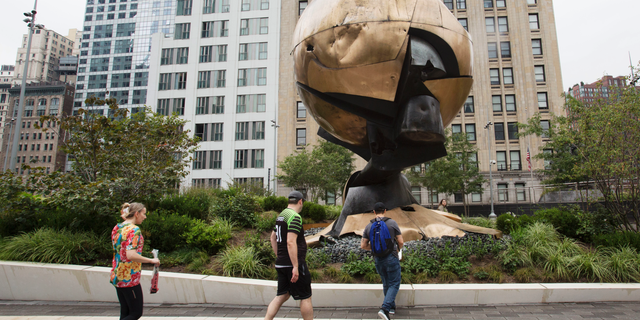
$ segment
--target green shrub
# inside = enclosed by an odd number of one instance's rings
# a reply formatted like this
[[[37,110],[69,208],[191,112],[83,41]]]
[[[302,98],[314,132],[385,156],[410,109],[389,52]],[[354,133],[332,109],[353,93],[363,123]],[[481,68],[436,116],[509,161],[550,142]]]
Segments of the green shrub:
[[[193,224],[189,230],[184,235],[187,244],[192,247],[200,249],[212,255],[217,253],[220,249],[224,248],[227,242],[232,236],[231,229],[232,231],[232,225],[228,222],[224,220],[215,220],[210,223],[200,220],[194,220]]]
[[[496,228],[501,231],[505,234],[509,234],[518,227],[517,220],[517,218],[509,214],[502,214],[500,215],[499,215],[496,221]]]
[[[592,239],[592,244],[596,246],[613,247],[619,248],[627,246],[634,248],[636,251],[640,252],[640,233],[629,231],[620,231],[615,233],[594,235]]]
[[[310,269],[316,269],[325,267],[330,261],[330,256],[325,251],[318,249],[312,249],[307,252],[306,260],[307,264]]]
[[[315,203],[309,202],[310,201],[305,201],[303,205],[303,208],[300,213],[301,217],[306,218],[308,218],[316,222],[325,220],[326,214],[324,207]]]
[[[437,260],[433,258],[428,257],[417,251],[405,250],[401,264],[402,269],[412,273],[420,273],[425,272],[432,277],[437,275],[440,270],[440,266]]]
[[[160,251],[159,256],[160,261],[162,266],[168,268],[173,267],[179,265],[190,264],[199,257],[200,257],[203,252],[198,249],[184,247],[175,251],[167,253]]]
[[[440,269],[446,271],[450,271],[454,273],[459,277],[464,277],[468,274],[472,264],[464,258],[460,257],[448,257],[441,262]]]
[[[480,217],[473,217],[469,218],[466,217],[462,218],[462,222],[468,224],[486,228],[496,229],[496,222],[493,220],[488,218]]]
[[[223,251],[220,257],[219,262],[221,265],[225,276],[238,276],[256,279],[264,276],[267,268],[257,257],[256,253],[253,247],[239,246],[231,247]]]
[[[335,267],[331,266],[325,268],[323,272],[325,275],[331,278],[334,278],[338,276],[339,272]]]
[[[288,200],[287,198],[283,196],[279,197],[273,196],[268,196],[263,199],[263,207],[262,205],[263,210],[268,211],[273,211],[280,212],[288,207]]]
[[[340,215],[342,210],[342,206],[336,205],[324,205],[325,211],[326,212],[325,219],[329,220],[333,220],[337,219]]]
[[[56,263],[66,264],[73,263],[79,264],[101,258],[109,257],[112,253],[111,244],[108,237],[100,237],[93,233],[89,232],[73,232],[65,230],[57,230],[42,228],[35,231],[8,238],[0,247],[0,260],[29,261],[33,262]]]
[[[257,257],[264,265],[268,266],[275,262],[276,257],[270,242],[269,240],[261,240],[259,234],[246,234],[245,237],[245,246],[254,248]]]
[[[514,277],[517,282],[522,283],[530,283],[534,281],[538,277],[537,273],[535,269],[531,267],[527,267],[525,268],[521,268],[515,271],[514,273]]]
[[[169,195],[161,199],[157,208],[178,213],[179,214],[188,216],[194,219],[208,220],[209,208],[213,200],[214,196],[210,190],[211,189],[197,188],[191,188],[179,194]]]
[[[251,195],[232,189],[230,189],[223,193],[222,196],[215,198],[210,208],[211,221],[217,217],[225,219],[238,226],[245,227],[249,227],[253,226],[257,218],[256,212],[260,209],[257,201],[255,197]]]
[[[438,273],[438,275],[439,281],[443,283],[450,283],[458,279],[456,275],[456,274],[451,271],[442,271]]]
[[[337,277],[337,281],[340,283],[351,283],[354,281],[353,276],[346,272],[341,270],[340,272],[339,270]]]
[[[540,210],[536,211],[534,215],[538,221],[549,223],[557,229],[559,233],[572,238],[576,238],[580,225],[580,221],[576,213],[578,210],[577,206],[573,206],[569,207],[560,207]]]
[[[607,269],[611,272],[612,281],[623,282],[640,282],[640,269],[637,267],[640,262],[640,257],[635,249],[626,246],[618,248],[603,248],[601,249],[606,256]]]
[[[256,220],[255,225],[255,229],[259,232],[270,231],[274,230],[276,220],[279,213],[274,211],[269,211],[267,212],[263,212],[262,214],[258,214]]]
[[[366,274],[365,273],[364,280],[367,283],[381,283],[382,281],[380,275],[376,272],[371,272]]]
[[[185,235],[191,228],[194,222],[192,219],[187,216],[160,209],[147,215],[147,218],[140,226],[148,246],[158,249],[162,252],[171,252],[186,246],[187,243]]]
[[[489,273],[483,268],[477,268],[477,270],[474,270],[472,273],[473,277],[479,280],[485,280],[489,278]]]
[[[376,272],[376,270],[373,258],[369,256],[367,256],[359,260],[354,260],[343,264],[341,268],[342,271],[347,273],[352,276],[356,276],[360,275],[363,276],[369,273]]]

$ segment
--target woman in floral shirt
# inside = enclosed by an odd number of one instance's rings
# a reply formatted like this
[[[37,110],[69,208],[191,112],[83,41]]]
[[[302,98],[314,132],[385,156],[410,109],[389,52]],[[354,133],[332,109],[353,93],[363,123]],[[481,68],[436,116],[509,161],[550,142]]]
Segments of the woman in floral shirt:
[[[137,225],[143,222],[146,218],[146,209],[144,205],[139,203],[125,203],[122,207],[121,212],[124,222],[116,225],[113,230],[111,235],[112,245],[114,252],[110,281],[116,288],[117,293],[121,308],[121,312],[120,319],[131,320],[138,319],[142,316],[143,306],[143,299],[142,290],[140,285],[141,267],[141,263],[150,263],[159,265],[159,260],[146,258],[140,255],[142,253],[144,240],[141,234],[141,230]]]

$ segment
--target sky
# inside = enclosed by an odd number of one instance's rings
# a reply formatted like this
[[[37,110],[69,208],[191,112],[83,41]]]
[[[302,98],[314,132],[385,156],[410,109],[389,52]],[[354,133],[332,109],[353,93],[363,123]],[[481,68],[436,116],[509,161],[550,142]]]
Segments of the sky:
[[[636,21],[640,6],[639,0],[554,0],[554,8],[564,90],[582,81],[586,83],[594,82],[605,74],[617,76],[630,74],[630,54],[633,65],[637,66],[640,59],[640,32]],[[0,64],[15,64],[17,49],[20,45],[22,35],[28,33],[22,12],[33,10],[33,2],[29,0],[0,0],[0,8],[3,17],[0,21],[0,44]],[[63,35],[68,35],[68,30],[74,28],[81,29],[86,0],[38,0],[37,22]],[[508,0],[507,5],[513,1],[526,1],[524,0]]]

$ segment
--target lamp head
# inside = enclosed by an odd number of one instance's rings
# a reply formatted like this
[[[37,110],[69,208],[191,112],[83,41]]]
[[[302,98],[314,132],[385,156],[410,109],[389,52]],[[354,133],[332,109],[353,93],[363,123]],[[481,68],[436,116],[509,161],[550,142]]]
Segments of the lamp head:
[[[25,12],[24,15],[28,17],[32,17],[33,15],[33,14],[29,12]]]
[[[28,18],[25,18],[23,21],[26,23],[30,23],[32,20]]]

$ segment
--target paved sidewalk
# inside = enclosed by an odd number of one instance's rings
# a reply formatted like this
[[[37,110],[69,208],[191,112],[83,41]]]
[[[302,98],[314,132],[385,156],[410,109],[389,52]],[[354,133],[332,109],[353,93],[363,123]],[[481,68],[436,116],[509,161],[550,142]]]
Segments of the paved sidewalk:
[[[602,303],[577,303],[510,305],[452,306],[400,308],[392,319],[541,319],[640,319],[640,302],[604,302]],[[114,320],[119,318],[119,303],[61,302],[39,301],[12,301],[0,300],[0,320],[63,320],[97,319]],[[267,309],[263,306],[243,306],[208,304],[184,305],[162,305],[147,305],[142,319],[157,319],[161,320],[178,319],[184,320],[205,319],[209,320],[220,319],[262,319]],[[314,319],[378,319],[377,308],[314,308]],[[276,318],[293,319],[300,318],[299,308],[282,307]]]

